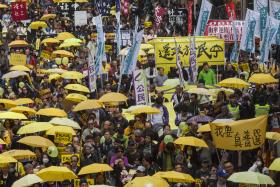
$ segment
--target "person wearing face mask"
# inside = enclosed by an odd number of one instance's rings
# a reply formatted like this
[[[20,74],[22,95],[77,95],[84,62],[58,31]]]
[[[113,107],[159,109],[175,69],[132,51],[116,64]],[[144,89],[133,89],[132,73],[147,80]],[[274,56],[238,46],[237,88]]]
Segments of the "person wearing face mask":
[[[49,157],[47,154],[43,154],[42,159],[42,164],[46,167],[50,166],[50,163],[49,160],[50,162]]]
[[[267,174],[268,176],[269,172],[268,168],[264,166],[264,164],[263,159],[259,156],[258,156],[256,161],[254,163],[249,169],[248,171],[256,172],[264,174]]]

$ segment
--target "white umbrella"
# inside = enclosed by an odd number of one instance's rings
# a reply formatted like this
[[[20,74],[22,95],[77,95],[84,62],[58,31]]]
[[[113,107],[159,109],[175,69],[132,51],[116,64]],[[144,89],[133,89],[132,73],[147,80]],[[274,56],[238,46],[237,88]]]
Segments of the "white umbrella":
[[[72,127],[74,129],[81,129],[80,125],[76,122],[70,119],[66,118],[60,118],[56,117],[54,118],[50,121],[48,122],[55,125],[65,126]]]
[[[35,174],[29,174],[21,178],[13,183],[12,187],[25,187],[32,186],[34,184],[43,182],[43,180]]]
[[[21,71],[10,71],[12,72],[7,73],[2,76],[2,79],[8,79],[20,77],[20,76],[24,76],[28,75],[28,73]]]

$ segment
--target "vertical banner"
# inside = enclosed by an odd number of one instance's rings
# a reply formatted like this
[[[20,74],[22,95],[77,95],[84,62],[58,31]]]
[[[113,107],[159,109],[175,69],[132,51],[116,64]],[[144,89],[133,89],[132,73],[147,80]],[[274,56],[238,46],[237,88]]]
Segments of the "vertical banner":
[[[189,58],[190,68],[190,78],[192,83],[196,83],[197,75],[198,74],[197,71],[197,67],[196,52],[195,41],[195,37],[190,37],[190,54]]]
[[[166,12],[166,9],[162,7],[158,6],[155,8],[155,22],[156,28],[158,28],[162,20],[162,18]]]
[[[184,80],[182,68],[181,63],[180,57],[178,53],[178,46],[175,38],[174,38],[176,50],[176,65],[178,69],[179,73],[180,86],[183,87],[184,87]]]
[[[205,31],[206,26],[210,16],[212,8],[212,4],[207,1],[208,0],[203,0],[202,3],[199,16],[196,29],[196,36],[203,36]]]
[[[254,11],[258,12],[260,15],[260,26],[259,24],[260,31],[260,35],[259,35],[262,39],[263,38],[263,34],[266,27],[266,24],[268,12],[268,0],[254,0]],[[258,35],[258,33],[256,34]]]
[[[119,55],[121,47],[121,37],[120,22],[120,0],[116,0],[116,18],[117,22],[116,35],[117,51],[117,55]]]
[[[146,77],[143,69],[139,70],[135,70],[133,73],[134,86],[135,92],[136,105],[147,105],[148,103],[148,99],[147,84]]]
[[[122,65],[121,74],[121,75],[126,74],[131,74],[134,70],[136,65],[138,54],[140,49],[141,41],[142,43],[143,33],[145,31],[141,30],[143,31],[138,32],[136,36],[135,41],[129,50],[127,55]]]
[[[235,20],[236,18],[235,6],[234,2],[230,1],[231,2],[226,3],[226,10],[229,20]]]
[[[11,16],[13,21],[17,21],[26,20],[27,18],[27,7],[26,2],[12,2],[11,5]]]
[[[255,35],[259,24],[260,14],[257,12],[247,9],[246,17],[245,18],[245,23],[242,32],[242,36],[240,45],[240,49],[249,53],[254,53],[255,51]]]
[[[280,2],[270,1],[270,16],[274,17],[275,19],[280,20]],[[272,44],[280,45],[280,26],[279,24],[278,30],[274,38],[273,39]]]
[[[97,32],[97,47],[95,59],[95,73],[96,75],[100,75],[102,72],[102,61],[104,56],[105,46],[105,36],[103,31],[103,27],[101,15],[99,15],[95,17],[95,21]]]
[[[192,33],[192,23],[193,19],[192,21],[193,8],[192,10],[193,5],[193,1],[191,0],[189,0],[187,3],[188,17],[188,35],[191,35]]]
[[[232,21],[233,35],[234,40],[234,44],[230,58],[230,61],[231,63],[236,62],[234,63],[238,62],[239,53],[238,52],[238,35],[236,27],[236,22],[234,21]]]
[[[260,62],[263,63],[267,61],[268,61],[269,51],[271,47],[272,40],[276,34],[279,27],[280,21],[270,16],[267,16],[266,26],[261,43],[260,50]]]

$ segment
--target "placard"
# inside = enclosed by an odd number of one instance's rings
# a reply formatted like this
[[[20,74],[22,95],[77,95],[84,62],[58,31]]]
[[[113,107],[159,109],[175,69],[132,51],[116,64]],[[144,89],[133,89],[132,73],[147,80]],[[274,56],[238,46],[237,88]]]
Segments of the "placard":
[[[22,2],[12,2],[11,5],[11,16],[13,21],[17,21],[26,20],[27,18],[27,9],[26,2],[20,1]]]
[[[76,11],[75,10],[74,15],[75,26],[80,26],[87,25],[87,11]]]
[[[25,54],[23,54],[11,53],[10,56],[10,65],[25,65],[26,63],[26,58],[27,58]]]
[[[56,143],[61,143],[65,145],[71,143],[72,141],[72,134],[70,133],[59,132],[55,132],[55,136],[54,141]]]
[[[80,179],[74,179],[74,187],[80,187]],[[90,185],[94,185],[94,179],[85,179],[87,180],[87,184]]]
[[[71,163],[71,157],[75,155],[76,156],[78,157],[78,161],[77,165],[80,166],[80,154],[61,154],[61,163],[66,163],[67,162]]]
[[[172,25],[176,24],[179,25],[183,25],[186,20],[185,20],[187,16],[187,12],[186,9],[169,9],[168,12],[169,23]]]
[[[142,70],[135,70],[133,73],[134,86],[135,90],[135,95],[136,105],[147,105],[148,103],[147,85],[146,77],[144,71]]]

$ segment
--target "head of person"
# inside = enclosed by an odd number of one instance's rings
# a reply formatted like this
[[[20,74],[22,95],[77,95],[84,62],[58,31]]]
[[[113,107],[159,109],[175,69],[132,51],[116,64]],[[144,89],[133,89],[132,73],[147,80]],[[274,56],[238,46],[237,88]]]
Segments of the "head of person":
[[[225,114],[225,115],[230,113],[229,110],[228,106],[227,105],[223,105],[221,108],[221,113],[224,114]]]
[[[95,184],[100,185],[98,184],[102,185],[100,184],[105,184],[106,180],[104,174],[102,173],[98,173],[96,176],[95,180]]]
[[[68,180],[66,180],[62,182],[61,185],[63,187],[71,187],[71,182]]]
[[[143,166],[138,166],[136,172],[135,176],[138,177],[144,177],[145,175],[145,167]]]
[[[122,148],[121,146],[117,148],[116,151],[116,157],[118,158],[122,158],[124,154],[124,151],[123,146]]]
[[[226,172],[228,175],[232,175],[234,172],[234,165],[231,163],[233,162],[228,161],[224,162],[224,166],[223,164],[224,167],[223,167]]]
[[[80,144],[79,138],[76,136],[74,136],[72,140],[73,147],[74,146],[79,146]]]
[[[95,120],[89,119],[87,123],[88,127],[88,128],[92,130],[94,127],[94,121]]]
[[[109,130],[105,130],[107,131],[104,131],[104,137],[106,142],[110,141],[111,139],[111,134]]]
[[[148,154],[145,154],[142,159],[142,163],[145,168],[147,169],[151,166],[152,162],[152,155]]]
[[[203,160],[201,163],[201,165],[202,169],[207,170],[209,169],[209,161],[207,160]]]
[[[44,165],[49,164],[50,160],[48,155],[44,153],[42,156],[42,162]]]
[[[204,62],[203,65],[203,69],[204,71],[208,71],[210,67],[209,66],[208,62]]]
[[[258,168],[262,168],[264,166],[264,162],[261,156],[258,156],[255,163],[256,163],[256,164]]]
[[[25,173],[28,174],[33,174],[33,170],[34,168],[32,164],[28,163],[24,166]]]
[[[159,105],[163,105],[163,98],[159,97],[155,99],[155,104]]]
[[[198,96],[199,95],[192,93],[190,97],[190,101],[193,102],[197,102],[198,98]]]
[[[80,182],[80,187],[88,187],[88,184],[86,179],[81,179]]]
[[[195,133],[196,133],[198,129],[198,125],[196,121],[192,121],[190,124],[190,131],[194,132]]]
[[[83,149],[84,154],[85,156],[90,155],[93,147],[92,146],[90,143],[85,143]]]
[[[164,74],[164,68],[162,67],[160,67],[158,72],[160,76],[163,76]]]
[[[71,166],[74,168],[78,167],[78,165],[79,159],[77,155],[73,155],[73,157],[72,155],[70,161],[71,159]]]
[[[182,164],[176,164],[175,167],[175,171],[178,172],[183,172],[183,168]]]
[[[229,71],[233,70],[233,68],[232,64],[228,63],[226,65],[226,70]]]

